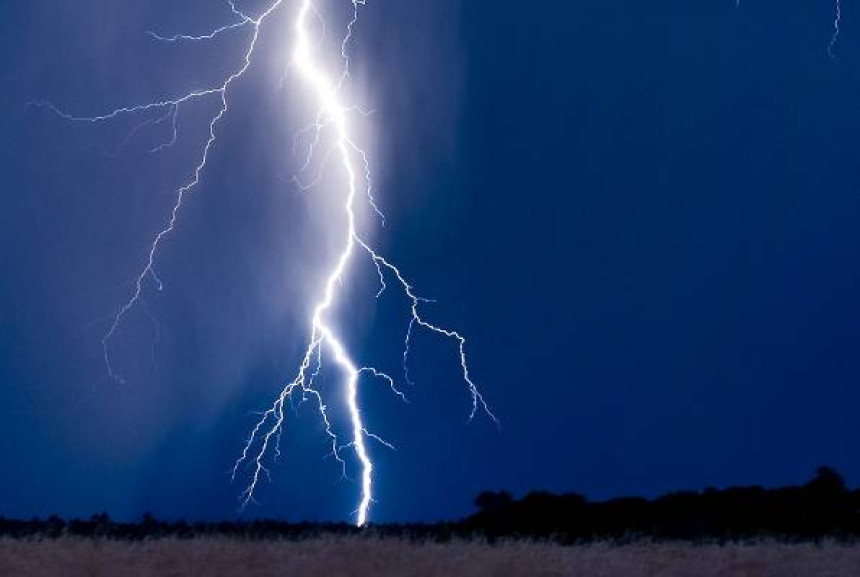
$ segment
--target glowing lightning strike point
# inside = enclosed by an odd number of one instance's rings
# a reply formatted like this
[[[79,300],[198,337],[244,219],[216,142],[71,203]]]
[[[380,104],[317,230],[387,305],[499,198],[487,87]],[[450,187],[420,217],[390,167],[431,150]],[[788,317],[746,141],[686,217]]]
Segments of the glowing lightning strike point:
[[[362,367],[352,360],[344,344],[325,317],[336,301],[338,286],[358,248],[369,255],[377,271],[381,287],[377,297],[386,289],[386,275],[393,276],[411,303],[411,317],[404,344],[403,361],[405,370],[411,338],[417,325],[457,343],[462,375],[472,399],[471,420],[480,407],[494,422],[498,423],[471,377],[467,362],[465,338],[457,332],[432,324],[420,315],[419,306],[428,300],[416,295],[400,270],[373,249],[357,232],[355,206],[360,181],[367,203],[384,223],[384,217],[373,197],[367,156],[351,137],[347,114],[356,111],[368,115],[357,106],[346,106],[340,102],[340,91],[349,77],[349,60],[347,49],[363,0],[351,0],[352,16],[341,44],[341,55],[344,65],[335,82],[313,58],[308,22],[313,16],[325,27],[325,22],[311,0],[302,0],[293,27],[296,37],[292,61],[317,103],[317,114],[310,128],[314,134],[302,172],[309,166],[322,139],[323,129],[332,128],[335,136],[332,148],[324,155],[320,171],[325,168],[330,157],[338,158],[347,180],[343,209],[346,218],[345,243],[326,279],[323,291],[313,310],[309,341],[295,378],[281,390],[271,407],[261,414],[232,470],[234,480],[244,463],[251,467],[250,481],[240,497],[243,507],[252,501],[260,478],[270,474],[263,462],[271,448],[276,460],[280,455],[280,442],[285,420],[285,406],[298,393],[302,402],[313,398],[330,441],[331,455],[340,464],[345,478],[347,466],[340,452],[348,447],[355,455],[361,468],[360,491],[356,522],[360,527],[366,523],[373,493],[373,467],[366,440],[372,439],[391,449],[393,445],[368,430],[363,420],[358,398],[359,379],[364,374],[386,381],[394,394],[407,401],[390,376],[372,367]],[[49,102],[29,103],[47,108],[66,120],[94,123],[112,120],[124,115],[161,111],[161,115],[138,125],[120,144],[117,151],[142,128],[171,120],[172,139],[150,151],[155,152],[171,146],[177,141],[177,117],[180,106],[204,97],[217,95],[222,103],[219,110],[209,121],[208,137],[190,180],[176,190],[176,199],[166,224],[154,237],[144,266],[136,278],[131,296],[115,315],[102,341],[105,364],[108,374],[119,382],[124,381],[111,364],[108,344],[131,309],[144,303],[142,293],[147,279],[151,279],[159,291],[163,286],[155,270],[156,255],[164,239],[175,229],[185,196],[198,186],[216,140],[216,128],[228,111],[227,91],[250,67],[263,22],[286,1],[276,0],[257,18],[252,18],[237,8],[233,0],[226,1],[238,21],[215,29],[206,34],[165,36],[150,32],[152,38],[169,43],[209,41],[230,30],[251,27],[252,33],[242,64],[219,85],[189,92],[181,96],[118,109],[99,116],[84,117],[68,114]],[[323,364],[324,350],[332,357],[345,376],[345,402],[349,415],[351,442],[339,444],[323,395],[313,384]]]

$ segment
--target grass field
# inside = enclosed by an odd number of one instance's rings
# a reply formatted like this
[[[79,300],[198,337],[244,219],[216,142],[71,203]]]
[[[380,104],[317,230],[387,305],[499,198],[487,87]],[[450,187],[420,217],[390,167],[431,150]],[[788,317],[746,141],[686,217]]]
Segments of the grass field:
[[[860,546],[829,543],[825,545],[764,543],[727,546],[641,543],[623,545],[599,544],[565,547],[542,543],[512,542],[495,546],[469,542],[442,544],[356,537],[327,537],[299,542],[271,541],[243,541],[224,539],[168,539],[138,542],[65,538],[56,540],[0,540],[0,574],[4,577],[164,576],[249,577],[287,576],[354,577],[418,576],[571,576],[632,577],[659,576],[673,577],[748,576],[847,577],[860,575]]]

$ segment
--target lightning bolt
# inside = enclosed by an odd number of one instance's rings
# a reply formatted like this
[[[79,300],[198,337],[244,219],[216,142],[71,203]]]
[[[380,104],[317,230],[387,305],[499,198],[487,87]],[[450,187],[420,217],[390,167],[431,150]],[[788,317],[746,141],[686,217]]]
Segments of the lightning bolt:
[[[280,456],[280,440],[285,425],[287,404],[313,400],[330,442],[331,452],[346,478],[347,465],[342,452],[351,449],[360,467],[360,493],[355,513],[357,526],[366,525],[373,496],[374,466],[367,443],[372,440],[392,450],[394,446],[366,427],[359,400],[359,386],[363,376],[381,380],[403,401],[408,400],[388,373],[357,363],[327,317],[338,298],[338,288],[358,254],[364,254],[375,269],[380,282],[379,299],[388,286],[385,281],[394,282],[410,302],[410,320],[404,341],[403,362],[405,371],[412,337],[417,326],[450,341],[456,346],[461,376],[471,397],[470,421],[480,409],[498,426],[498,421],[473,380],[467,360],[466,339],[458,332],[432,323],[422,315],[421,306],[429,300],[419,296],[399,268],[374,249],[358,232],[356,210],[360,194],[384,225],[384,216],[374,198],[367,155],[354,138],[349,121],[354,112],[366,113],[360,107],[342,102],[342,89],[350,77],[349,44],[365,0],[349,0],[352,14],[339,47],[343,68],[334,74],[316,60],[312,21],[326,22],[312,0],[300,0],[292,28],[295,37],[290,62],[314,99],[317,110],[312,124],[306,129],[313,134],[300,175],[321,155],[320,172],[335,158],[345,178],[341,219],[345,241],[328,274],[311,314],[307,345],[294,378],[282,388],[269,408],[261,413],[232,469],[232,479],[249,469],[249,480],[239,499],[243,507],[253,501],[261,477],[271,477],[265,459]],[[220,109],[209,119],[208,137],[189,180],[177,189],[174,204],[165,224],[152,240],[145,263],[136,278],[129,299],[117,310],[101,342],[107,375],[120,382],[125,382],[111,363],[110,342],[130,311],[143,302],[143,293],[150,281],[159,292],[164,286],[156,271],[156,257],[164,242],[176,228],[185,197],[198,187],[216,141],[218,125],[229,111],[228,96],[231,87],[244,76],[251,65],[262,27],[287,2],[275,0],[256,18],[241,11],[232,0],[226,0],[235,21],[198,35],[164,35],[149,30],[151,38],[165,43],[206,42],[230,32],[250,29],[250,38],[241,65],[217,85],[191,91],[179,96],[116,109],[94,117],[69,114],[50,102],[32,102],[71,122],[101,123],[129,115],[156,115],[135,126],[117,150],[145,126],[164,124],[170,118],[172,130],[170,140],[150,150],[155,153],[171,147],[177,140],[177,119],[181,108],[204,98],[218,98]],[[349,416],[349,442],[341,443],[329,413],[326,399],[314,382],[329,357],[344,376],[343,400]],[[319,150],[328,139],[333,143],[322,154]]]
[[[827,49],[828,56],[832,59],[837,58],[834,51],[839,40],[839,37],[841,33],[842,9],[841,0],[835,0],[834,9],[834,16],[832,26],[832,34]],[[740,0],[735,0],[735,7],[739,8],[740,4]]]
[[[835,58],[834,49],[838,41],[841,30],[840,29],[842,14],[841,0],[835,0],[835,13],[833,23],[833,33],[827,49],[830,58]]]

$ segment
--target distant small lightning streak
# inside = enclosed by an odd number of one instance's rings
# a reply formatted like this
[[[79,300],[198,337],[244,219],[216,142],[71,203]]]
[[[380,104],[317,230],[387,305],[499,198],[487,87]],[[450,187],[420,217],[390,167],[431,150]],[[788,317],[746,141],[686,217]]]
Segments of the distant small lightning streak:
[[[327,318],[338,297],[338,289],[357,251],[368,253],[380,281],[379,298],[387,287],[386,278],[393,277],[410,302],[410,321],[404,342],[403,361],[405,370],[412,336],[416,325],[454,342],[457,348],[462,378],[472,399],[470,421],[480,408],[498,425],[497,420],[472,379],[466,356],[466,340],[460,333],[429,322],[420,313],[421,304],[430,301],[416,295],[412,286],[398,268],[378,252],[358,233],[356,203],[359,191],[384,225],[384,216],[374,199],[368,157],[354,139],[349,122],[350,113],[370,114],[357,106],[341,103],[341,92],[350,75],[348,48],[364,0],[351,0],[352,15],[340,45],[343,67],[337,75],[330,75],[315,59],[312,51],[323,43],[313,41],[308,22],[316,18],[325,31],[325,22],[312,0],[301,0],[293,27],[295,38],[291,62],[318,105],[309,131],[313,134],[300,175],[313,164],[324,142],[323,133],[333,132],[332,144],[322,155],[317,177],[304,187],[309,188],[318,182],[331,159],[337,159],[346,179],[342,209],[344,245],[327,274],[310,319],[308,343],[294,378],[283,387],[270,407],[261,413],[232,469],[233,480],[247,468],[249,481],[239,498],[243,507],[254,501],[255,492],[262,477],[271,478],[265,461],[269,452],[277,460],[281,454],[281,438],[286,419],[285,406],[289,403],[296,408],[309,399],[313,399],[330,444],[330,454],[340,465],[343,477],[347,478],[347,463],[342,452],[348,448],[355,455],[360,472],[360,495],[356,511],[356,522],[360,527],[366,523],[373,498],[373,464],[367,444],[368,438],[390,449],[395,446],[366,427],[359,401],[359,381],[365,376],[384,381],[395,396],[408,403],[407,398],[391,376],[373,367],[362,366],[353,360],[344,342]],[[172,139],[151,150],[156,151],[172,146],[177,140],[177,116],[180,107],[201,98],[217,95],[221,104],[217,113],[210,118],[208,136],[190,180],[176,190],[175,201],[165,226],[154,236],[144,265],[136,278],[131,296],[116,313],[102,341],[104,361],[108,374],[119,382],[124,380],[113,368],[108,345],[131,309],[144,302],[142,295],[147,278],[151,278],[158,290],[164,287],[155,270],[156,256],[165,238],[174,231],[186,196],[198,186],[216,140],[217,125],[228,112],[228,90],[250,67],[263,22],[286,1],[276,0],[257,18],[252,18],[237,8],[233,0],[227,1],[238,20],[204,34],[167,36],[149,32],[154,39],[170,43],[209,41],[228,31],[250,26],[252,32],[243,64],[218,85],[191,91],[180,96],[117,109],[102,115],[85,117],[70,114],[48,102],[32,103],[47,108],[68,121],[95,123],[117,119],[122,116],[165,110],[162,114],[135,127],[120,147],[143,127],[172,120]],[[331,359],[343,375],[345,381],[343,402],[347,408],[350,440],[345,444],[340,444],[325,398],[315,383],[325,360]]]
[[[837,58],[834,51],[838,43],[841,32],[842,10],[841,0],[835,0],[834,11],[834,16],[832,24],[832,34],[827,49],[828,56],[832,59]],[[735,4],[736,8],[740,6],[740,0],[735,0]]]
[[[841,0],[835,0],[835,14],[833,24],[833,33],[828,48],[828,54],[831,58],[835,58],[834,50],[839,38],[842,15]]]

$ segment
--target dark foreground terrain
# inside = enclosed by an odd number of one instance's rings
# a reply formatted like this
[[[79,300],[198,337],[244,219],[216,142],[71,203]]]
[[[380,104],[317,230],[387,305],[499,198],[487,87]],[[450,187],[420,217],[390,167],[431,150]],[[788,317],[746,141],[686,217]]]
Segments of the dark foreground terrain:
[[[475,514],[456,522],[416,525],[376,525],[362,530],[345,524],[293,524],[273,519],[211,523],[165,522],[148,515],[138,522],[114,522],[105,513],[83,520],[58,518],[18,520],[0,518],[0,577],[193,576],[407,576],[549,576],[554,575],[623,577],[654,576],[731,576],[860,577],[860,490],[849,490],[838,472],[823,466],[805,485],[768,489],[756,486],[673,493],[655,499],[623,498],[593,503],[581,495],[534,492],[517,499],[504,492],[487,492],[477,496]]]
[[[788,544],[769,542],[745,544],[708,545],[638,542],[621,545],[599,542],[565,547],[557,544],[520,541],[489,544],[477,542],[455,541],[443,543],[357,536],[330,536],[301,541],[246,541],[223,538],[166,539],[134,541],[70,538],[51,540],[0,540],[0,575],[20,577],[94,577],[233,576],[250,577],[289,576],[354,577],[425,576],[429,577],[480,576],[684,577],[738,576],[855,577],[860,574],[860,546],[832,542]]]

